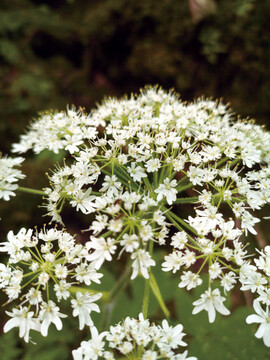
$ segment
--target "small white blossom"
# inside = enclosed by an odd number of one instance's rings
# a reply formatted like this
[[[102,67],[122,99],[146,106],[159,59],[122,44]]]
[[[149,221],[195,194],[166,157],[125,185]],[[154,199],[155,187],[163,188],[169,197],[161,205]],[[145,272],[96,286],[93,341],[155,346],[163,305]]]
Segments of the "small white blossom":
[[[257,314],[254,314],[250,315],[246,318],[246,322],[249,324],[254,323],[258,323],[260,324],[258,329],[256,333],[255,332],[255,337],[259,338],[263,338],[263,340],[264,344],[268,347],[270,347],[270,321],[269,323],[270,316],[268,304],[266,307],[266,310],[263,310],[258,300],[254,300],[253,305],[254,309]]]
[[[8,315],[12,317],[10,320],[8,320],[4,327],[4,332],[8,332],[10,330],[15,327],[19,327],[19,337],[23,338],[27,343],[29,340],[29,333],[31,329],[33,329],[37,331],[40,331],[40,324],[38,320],[34,318],[33,319],[34,313],[35,312],[29,311],[28,311],[27,307],[25,307],[18,309],[14,308],[10,314],[10,312],[6,312]]]
[[[100,299],[102,295],[101,293],[96,294],[92,295],[88,292],[85,292],[83,295],[81,292],[77,292],[76,295],[76,299],[71,300],[71,305],[74,310],[73,311],[73,316],[75,317],[79,316],[79,329],[81,330],[83,329],[85,325],[92,326],[93,324],[92,320],[90,316],[91,311],[100,312],[98,305],[94,303],[96,301]]]
[[[220,293],[219,289],[211,290],[210,288],[203,294],[202,294],[200,299],[194,302],[193,301],[194,308],[192,314],[196,314],[205,309],[208,313],[208,318],[210,323],[214,322],[216,314],[216,311],[220,312],[223,315],[229,315],[230,311],[223,305],[225,298],[220,295]]]
[[[51,300],[49,300],[48,303],[44,302],[41,306],[41,310],[39,314],[39,318],[41,322],[41,328],[40,328],[42,336],[47,336],[48,332],[48,329],[51,323],[52,323],[56,326],[57,330],[61,330],[62,328],[62,322],[60,318],[64,318],[68,316],[59,312],[59,307]]]
[[[157,199],[157,201],[159,201],[165,197],[168,204],[171,205],[176,199],[177,190],[174,188],[177,186],[177,182],[175,179],[171,181],[170,182],[169,178],[166,178],[163,183],[164,184],[160,184],[159,187],[154,192],[158,194]]]
[[[131,277],[132,280],[136,278],[139,272],[141,272],[142,276],[147,279],[149,278],[148,268],[155,265],[155,261],[151,258],[149,253],[143,249],[139,249],[138,251],[132,253],[131,258],[133,260],[134,260],[132,264],[132,269],[133,269]]]

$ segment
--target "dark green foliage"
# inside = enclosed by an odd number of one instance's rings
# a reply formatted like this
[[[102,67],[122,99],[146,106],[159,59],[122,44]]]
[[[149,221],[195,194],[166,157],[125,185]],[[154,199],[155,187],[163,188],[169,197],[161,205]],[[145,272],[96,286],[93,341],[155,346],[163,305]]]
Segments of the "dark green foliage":
[[[165,87],[174,87],[187,99],[202,95],[224,97],[239,113],[252,115],[265,121],[269,113],[270,93],[269,84],[270,78],[268,67],[270,56],[269,24],[270,0],[216,0],[216,11],[197,23],[193,22],[188,6],[188,1],[174,1],[170,0],[158,2],[154,0],[140,1],[131,0],[69,1],[44,1],[14,0],[1,2],[0,7],[0,119],[0,131],[8,135],[14,141],[32,116],[41,109],[62,108],[68,103],[91,107],[106,94],[122,94],[126,91],[135,91],[146,83],[159,83]],[[1,145],[2,150],[8,151],[9,143],[5,141]]]

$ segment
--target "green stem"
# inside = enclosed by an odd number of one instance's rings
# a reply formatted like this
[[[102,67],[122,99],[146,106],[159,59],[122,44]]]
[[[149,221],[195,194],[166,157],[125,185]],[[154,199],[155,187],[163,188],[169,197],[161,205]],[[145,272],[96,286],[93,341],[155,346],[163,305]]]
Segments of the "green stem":
[[[140,189],[140,185],[132,179],[132,178],[127,171],[127,168],[124,166],[122,165],[118,166],[119,165],[115,166],[115,173],[119,176],[126,180],[131,188],[135,191],[139,191]]]
[[[218,167],[224,163],[225,162],[229,163],[229,167],[230,167],[238,163],[239,162],[239,158],[237,158],[233,160],[231,160],[227,157],[226,157],[222,159],[216,164],[216,167]]]
[[[147,317],[148,309],[149,300],[150,290],[150,277],[151,273],[149,268],[149,278],[147,279],[145,279],[145,283],[144,294],[143,300],[142,311],[144,319],[148,318]],[[153,241],[150,241],[149,246],[149,253],[151,257],[153,250]]]
[[[165,207],[161,207],[161,209],[164,213],[164,214],[174,225],[177,229],[181,231],[185,231],[175,220],[171,215],[172,215],[172,212],[168,210],[167,211]],[[188,238],[194,246],[193,249],[198,249],[198,245],[196,241],[187,233],[186,233]],[[194,228],[193,231],[195,231]],[[188,225],[187,223],[186,225]]]
[[[102,297],[101,300],[104,300],[102,301],[107,302],[109,298],[109,293],[106,291],[101,291],[90,289],[80,286],[71,286],[68,290],[70,293],[76,295],[77,292],[81,292],[83,294],[87,292],[94,294],[102,293]]]
[[[180,180],[178,180],[177,185],[178,186],[185,182],[187,179],[188,181],[188,175],[187,177],[186,173],[184,173],[182,170],[181,172],[185,174]]]
[[[16,190],[23,192],[35,194],[43,196],[47,196],[47,194],[43,191],[38,190],[24,187],[18,187]]]
[[[158,180],[157,179],[158,171],[155,171],[153,174],[153,180],[154,188],[156,189],[157,188],[157,184]]]
[[[175,200],[177,201],[174,201],[174,204],[183,204],[188,203],[186,204],[192,203],[196,203],[198,201],[198,197],[188,197],[186,198],[179,198]]]
[[[144,296],[143,299],[142,311],[144,319],[148,318],[147,317],[148,309],[149,298],[150,290],[150,280],[149,278],[145,280]]]
[[[126,286],[127,282],[128,279],[129,281],[130,276],[130,272],[131,266],[129,265],[123,274],[116,283],[115,285],[110,292],[108,298],[108,302],[115,300],[121,290]]]
[[[228,159],[230,158],[226,157],[220,160],[216,163],[216,167],[217,167],[221,165],[225,162],[228,162],[230,160]]]
[[[170,317],[170,313],[164,301],[161,293],[156,280],[156,279],[152,272],[150,275],[150,283],[151,289],[157,300],[166,318],[168,318]]]
[[[149,191],[153,190],[152,189],[152,187],[149,181],[148,177],[143,177],[145,178],[142,178],[144,183]]]
[[[206,257],[203,262],[200,268],[197,272],[196,274],[199,275],[201,271],[205,265],[208,259],[208,257]]]
[[[37,269],[37,274],[24,284],[21,289],[25,288],[28,284],[32,282],[34,279],[40,275],[42,271],[39,269],[38,271]]]
[[[161,168],[160,175],[159,173],[158,180],[158,184],[161,184],[165,178],[166,168],[167,170],[167,164],[163,164]]]
[[[169,216],[178,222],[193,233],[194,234],[197,236],[199,236],[196,230],[187,223],[182,219],[179,217],[173,212],[169,210],[164,213],[166,215],[164,216],[171,215]]]
[[[176,187],[176,188],[178,192],[178,194],[188,189],[193,187],[194,185],[192,183],[188,183],[188,184],[181,187]]]
[[[91,191],[91,195],[100,196],[101,196],[102,193],[101,192]]]
[[[177,223],[175,221],[169,213],[168,215],[169,209],[168,211],[165,207],[161,207],[162,212],[163,212],[168,219],[175,225],[178,230],[183,231],[185,230]]]

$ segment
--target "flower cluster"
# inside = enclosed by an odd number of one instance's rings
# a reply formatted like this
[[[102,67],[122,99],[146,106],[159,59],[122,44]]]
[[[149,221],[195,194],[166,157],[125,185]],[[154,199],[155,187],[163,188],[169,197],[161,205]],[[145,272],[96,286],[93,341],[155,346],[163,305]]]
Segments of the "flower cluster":
[[[49,178],[50,184],[45,190],[45,207],[48,216],[54,221],[63,224],[61,213],[63,206],[68,205],[85,215],[92,214],[89,226],[89,239],[83,247],[73,241],[62,250],[62,239],[55,247],[53,240],[45,240],[46,244],[52,244],[53,252],[47,251],[34,257],[31,250],[22,251],[16,240],[17,250],[13,250],[14,245],[3,244],[1,250],[9,253],[12,262],[23,261],[38,279],[38,286],[47,288],[46,278],[41,281],[39,277],[52,278],[56,286],[67,287],[67,277],[89,284],[98,279],[97,272],[105,262],[128,255],[132,270],[131,280],[140,274],[146,279],[150,278],[151,267],[156,265],[153,255],[154,250],[166,244],[168,251],[162,263],[162,270],[179,274],[179,288],[192,289],[201,285],[203,281],[201,273],[208,272],[208,288],[194,304],[193,314],[205,309],[208,313],[209,321],[213,322],[217,311],[226,316],[230,312],[224,305],[225,298],[216,286],[217,280],[225,295],[240,281],[243,290],[250,289],[258,292],[260,303],[268,293],[267,254],[263,252],[255,267],[250,261],[244,238],[249,233],[256,235],[256,225],[260,220],[253,214],[270,201],[270,133],[251,121],[236,120],[227,106],[218,101],[200,99],[192,103],[182,103],[176,94],[157,88],[145,88],[138,96],[119,100],[110,98],[88,115],[82,110],[69,109],[65,112],[41,114],[40,118],[32,124],[29,130],[13,148],[14,152],[23,153],[32,148],[36,154],[46,148],[55,152],[62,150],[67,151],[67,158],[62,166],[57,166]],[[14,275],[1,280],[11,298],[16,298],[21,290],[11,290]],[[45,237],[47,232],[43,231],[33,237]],[[4,272],[23,271],[5,267]],[[83,319],[80,326],[91,323],[89,319]],[[60,239],[70,236],[61,231]],[[32,266],[40,259],[37,269]],[[188,211],[182,211],[185,203]]]
[[[127,359],[131,359],[154,360],[159,359],[182,360],[195,360],[198,358],[192,357],[187,357],[188,351],[181,353],[179,348],[187,345],[182,339],[185,335],[182,331],[184,327],[180,324],[174,327],[170,326],[166,320],[163,319],[162,326],[151,325],[148,319],[145,320],[141,312],[138,319],[133,319],[128,317],[115,326],[110,326],[110,331],[106,331],[99,334],[95,327],[91,327],[91,340],[82,342],[80,347],[72,352],[74,360],[96,360],[100,358],[110,360],[115,360],[114,353],[119,353]],[[105,350],[106,346],[110,350]]]
[[[23,153],[31,149],[36,153],[40,153],[42,150],[47,149],[52,151],[58,153],[60,149],[64,149],[72,154],[79,150],[79,146],[84,143],[84,139],[90,139],[95,137],[97,133],[96,127],[101,124],[99,122],[95,123],[81,111],[77,111],[73,109],[67,109],[67,113],[60,112],[56,114],[49,112],[41,114],[39,119],[31,124],[31,130],[26,134],[21,136],[21,140],[19,144],[13,144],[13,152]]]
[[[16,167],[20,165],[24,160],[24,158],[20,157],[13,158],[7,157],[3,157],[1,158],[0,159],[0,199],[5,199],[3,200],[8,201],[10,200],[10,196],[15,196],[14,190],[15,191],[18,187],[19,186],[15,183],[20,179],[21,179],[25,177],[20,170],[15,168]]]
[[[79,317],[79,328],[83,329],[85,325],[93,325],[90,315],[91,311],[99,311],[99,307],[95,302],[101,297],[102,293],[91,293],[87,291],[83,294],[72,287],[72,285],[81,284],[89,285],[93,282],[100,283],[100,278],[104,275],[97,273],[89,258],[88,250],[80,244],[76,244],[74,237],[62,230],[58,230],[53,228],[49,230],[43,229],[39,232],[22,228],[16,236],[11,230],[8,234],[8,241],[0,243],[0,251],[9,253],[9,265],[0,264],[0,288],[4,290],[10,302],[20,297],[22,301],[18,308],[14,308],[12,312],[6,312],[11,318],[4,327],[5,332],[14,327],[20,327],[19,335],[29,342],[29,331],[33,329],[41,332],[42,336],[47,336],[49,326],[52,322],[59,331],[62,327],[62,322],[60,318],[67,316],[59,312],[60,308],[51,298],[56,298],[57,302],[69,299],[73,310],[73,316]],[[72,295],[76,291],[76,298]]]
[[[263,338],[264,343],[266,346],[270,346],[270,315],[269,311],[270,301],[270,288],[269,284],[270,268],[270,246],[266,246],[263,250],[259,251],[258,249],[259,257],[254,259],[254,263],[249,262],[244,264],[240,269],[240,282],[242,286],[241,290],[245,291],[248,290],[252,292],[256,297],[253,303],[254,310],[257,314],[251,315],[246,318],[247,323],[261,323],[255,335],[258,338]]]

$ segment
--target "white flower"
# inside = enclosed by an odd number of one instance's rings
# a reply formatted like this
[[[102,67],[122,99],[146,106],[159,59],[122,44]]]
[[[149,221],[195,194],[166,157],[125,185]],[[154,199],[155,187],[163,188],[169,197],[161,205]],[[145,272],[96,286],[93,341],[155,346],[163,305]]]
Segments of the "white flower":
[[[104,348],[105,342],[103,341],[102,340],[107,333],[106,331],[99,334],[97,328],[92,326],[91,328],[90,326],[91,336],[91,340],[87,341],[83,341],[78,349],[72,351],[73,359],[76,360],[96,360],[100,357],[104,355]]]
[[[159,186],[154,192],[158,194],[157,199],[157,201],[159,201],[165,197],[166,197],[167,202],[169,205],[173,205],[172,204],[176,199],[177,190],[174,188],[177,186],[177,182],[174,178],[170,183],[170,179],[168,178],[166,178],[163,183],[164,184],[160,184]]]
[[[220,103],[202,99],[190,104],[181,102],[176,95],[156,88],[145,90],[130,99],[110,99],[87,116],[84,111],[68,109],[66,113],[46,113],[32,123],[28,133],[22,136],[20,144],[13,148],[18,151],[26,151],[32,148],[37,154],[46,148],[57,153],[62,148],[75,155],[70,157],[68,165],[58,166],[50,178],[50,189],[45,190],[47,200],[46,211],[54,221],[61,222],[60,214],[65,202],[87,215],[91,213],[91,239],[85,244],[76,244],[75,239],[63,230],[35,231],[34,236],[23,233],[16,235],[9,233],[8,242],[0,243],[0,252],[8,252],[11,270],[1,267],[0,284],[8,296],[8,301],[21,296],[29,306],[39,307],[47,288],[56,292],[57,301],[69,297],[70,280],[90,285],[92,281],[99,283],[100,275],[96,272],[106,260],[111,261],[119,243],[120,249],[118,259],[125,250],[132,256],[132,280],[140,273],[149,279],[149,267],[156,264],[147,251],[148,242],[154,242],[157,248],[167,242],[167,247],[171,247],[162,265],[163,271],[181,272],[179,287],[194,288],[201,283],[200,272],[207,265],[211,281],[215,279],[223,286],[224,292],[231,290],[237,278],[230,270],[231,262],[238,268],[242,290],[248,289],[259,294],[259,299],[267,305],[270,300],[265,290],[270,272],[270,262],[266,254],[255,260],[256,267],[247,267],[248,247],[238,238],[244,233],[256,234],[257,218],[248,211],[259,209],[270,200],[270,133],[251,123],[243,121],[235,122],[227,107]],[[229,314],[219,290],[208,289],[194,304],[193,314],[206,309],[210,322],[214,321],[216,312]],[[20,157],[13,162],[8,159],[0,162],[0,198],[9,199],[17,186],[16,181],[23,176],[13,167],[21,162]],[[79,317],[80,327],[91,324],[90,312],[99,310],[91,296],[78,293],[76,300],[72,299],[73,315]],[[129,331],[138,345],[132,343],[135,355],[136,346],[153,345],[149,331],[151,325],[129,319]],[[162,353],[156,348],[140,351],[140,357],[182,359],[187,357],[186,353],[175,355],[171,348],[162,347]],[[128,353],[131,342],[125,333],[121,343],[113,344],[123,353]],[[177,202],[182,209],[176,216],[168,209]],[[94,357],[78,350],[76,354],[79,359]],[[51,321],[60,327],[59,321],[51,315]],[[187,271],[193,264],[198,273]],[[155,339],[159,338],[160,333],[155,326]],[[43,333],[48,330],[43,318]],[[189,208],[188,212],[184,211],[185,203]],[[57,283],[53,286],[48,283],[52,280]],[[28,266],[31,272],[24,272]]]
[[[91,340],[82,342],[79,348],[72,352],[74,360],[97,360],[100,356],[103,359],[114,360],[113,350],[116,352],[119,358],[119,353],[126,356],[127,358],[138,357],[138,350],[141,354],[140,359],[147,360],[155,360],[163,358],[170,359],[185,359],[196,360],[196,358],[187,358],[187,351],[180,356],[174,355],[175,351],[179,352],[181,346],[186,346],[186,344],[182,339],[185,334],[182,331],[184,327],[180,324],[174,327],[170,326],[166,320],[162,321],[162,326],[151,325],[149,320],[144,318],[141,312],[137,320],[129,317],[125,318],[122,322],[114,326],[110,326],[110,331],[99,334],[95,327],[91,327]],[[108,351],[104,351],[106,341],[109,348]]]
[[[270,289],[268,288],[266,288],[262,290],[258,289],[257,291],[260,296],[255,300],[257,300],[261,302],[263,304],[270,305]]]
[[[79,347],[79,348],[72,351],[72,355],[74,360],[81,360],[86,359],[82,356],[84,356],[83,351],[82,344],[81,342],[81,347]],[[89,360],[91,359],[89,358],[88,358]]]
[[[109,223],[108,229],[112,231],[113,232],[120,232],[122,228],[123,224],[123,223],[121,219],[112,219]]]
[[[241,226],[244,230],[245,228],[245,234],[246,236],[248,231],[252,234],[256,235],[257,233],[255,229],[254,230],[254,225],[259,222],[261,220],[251,215],[249,212],[245,211],[241,218]]]
[[[120,244],[126,252],[132,252],[139,247],[139,245],[138,236],[135,234],[130,235],[126,233],[123,235],[123,239],[120,242]]]
[[[127,170],[129,174],[130,174],[134,181],[136,181],[140,182],[142,178],[147,177],[147,175],[142,167],[138,166],[136,168],[136,163],[132,162],[131,165],[131,167],[127,167]]]
[[[189,290],[198,286],[202,284],[202,280],[199,276],[199,275],[194,273],[190,271],[184,271],[182,276],[181,277],[181,282],[177,285],[181,288],[182,288],[186,287],[188,291]]]
[[[68,290],[71,286],[72,285],[68,283],[64,280],[60,280],[59,283],[54,285],[54,290],[56,294],[57,298],[57,299],[59,302],[62,298],[66,300],[70,295],[70,292]]]
[[[171,356],[171,360],[198,360],[197,358],[192,356],[193,357],[187,357],[188,355],[188,351],[187,350],[183,352],[185,353],[174,355],[172,358]]]
[[[225,274],[221,281],[221,284],[223,287],[226,294],[226,291],[230,291],[234,286],[236,282],[236,275],[231,270],[230,272]]]
[[[5,288],[8,284],[10,280],[12,274],[12,270],[9,266],[3,265],[5,264],[0,263],[0,289]]]
[[[166,272],[168,271],[172,271],[174,273],[179,270],[182,265],[184,265],[184,256],[183,252],[177,250],[166,256],[164,257],[165,261],[162,264],[162,270]]]
[[[68,275],[68,271],[67,267],[61,264],[56,264],[55,267],[55,274],[58,279],[65,279]]]
[[[72,135],[66,134],[65,136],[66,140],[63,140],[63,145],[64,145],[66,150],[70,152],[72,154],[79,151],[79,147],[77,147],[83,143],[81,135],[75,134],[77,135]]]
[[[29,302],[29,304],[38,306],[38,305],[42,300],[41,292],[38,290],[32,287],[28,292],[26,295],[24,295]]]
[[[45,288],[45,286],[48,282],[50,278],[49,274],[45,272],[42,272],[38,277],[38,282],[39,284],[44,286]]]
[[[215,279],[219,277],[222,272],[222,270],[219,263],[217,261],[215,262],[210,266],[209,267],[209,274],[211,279]]]
[[[76,207],[76,210],[79,211],[79,209],[82,213],[86,214],[89,214],[95,211],[95,203],[92,201],[96,199],[96,196],[90,195],[92,190],[92,188],[89,188],[88,190],[84,192],[81,190],[76,191],[73,195],[73,200],[69,202],[74,207]]]
[[[250,315],[246,318],[246,322],[249,324],[254,323],[258,323],[260,324],[258,329],[256,333],[255,332],[255,337],[259,338],[263,338],[263,341],[266,346],[270,347],[270,314],[268,304],[265,311],[262,308],[257,298],[253,303],[253,305],[254,309],[257,314],[258,315],[254,314]]]
[[[25,160],[21,157],[14,158],[6,157],[2,157],[4,158],[0,158],[0,199],[5,199],[3,200],[8,201],[10,200],[10,196],[15,196],[14,190],[18,189],[18,184],[13,184],[19,180],[17,179],[21,179],[25,177],[26,176],[22,174],[20,170],[14,168],[15,166],[19,166],[21,162]]]
[[[83,329],[85,325],[92,326],[93,324],[92,320],[90,316],[91,311],[100,312],[98,305],[94,303],[96,301],[101,298],[102,294],[100,293],[92,295],[88,292],[85,292],[83,295],[81,292],[77,292],[76,295],[76,299],[71,300],[71,305],[74,310],[73,311],[73,316],[75,317],[79,316],[79,329],[81,330]]]
[[[182,231],[180,232],[178,232],[172,236],[171,245],[175,248],[179,249],[180,250],[184,248],[188,240],[186,232]]]
[[[156,360],[158,357],[158,355],[156,351],[147,350],[142,356],[142,360]]]
[[[103,277],[103,274],[99,273],[96,272],[95,268],[95,264],[93,263],[87,266],[86,264],[82,263],[77,267],[75,269],[76,275],[72,276],[74,277],[80,282],[84,282],[85,284],[89,286],[90,285],[92,281],[97,283],[101,283],[100,282],[99,278]]]
[[[143,225],[142,228],[141,228],[139,233],[140,237],[143,241],[144,242],[148,241],[153,238],[153,233],[151,225],[147,224],[149,225]]]
[[[156,265],[155,264],[155,262],[147,251],[143,249],[140,249],[136,252],[132,253],[131,257],[134,261],[133,260],[132,266],[133,272],[132,270],[131,280],[135,279],[140,271],[143,277],[147,279],[149,278],[148,267]]]
[[[90,228],[93,232],[94,235],[99,233],[104,229],[108,222],[108,216],[104,215],[97,215],[95,219],[92,223],[90,227]]]
[[[64,318],[68,316],[59,312],[59,307],[51,300],[49,300],[47,304],[44,302],[41,306],[41,310],[39,314],[39,318],[41,322],[41,333],[44,337],[48,335],[48,329],[51,323],[54,323],[58,331],[62,329],[62,322],[60,318]]]
[[[225,298],[220,295],[220,293],[219,289],[216,289],[212,291],[210,287],[204,294],[202,294],[200,299],[192,303],[195,307],[193,310],[192,314],[196,314],[205,309],[208,313],[208,318],[210,323],[214,322],[216,314],[216,310],[217,311],[224,315],[229,315],[230,311],[223,305]]]
[[[94,261],[95,263],[95,268],[98,270],[101,266],[105,260],[110,261],[112,260],[112,254],[114,254],[116,250],[117,246],[115,244],[115,240],[111,238],[104,239],[103,237],[97,238],[93,236],[92,236],[90,241],[86,243],[86,245],[87,249],[91,249],[95,250],[92,253],[87,256],[87,260],[90,261]]]
[[[146,168],[147,172],[154,172],[158,170],[160,168],[161,164],[160,160],[157,158],[153,159],[151,159],[146,162]]]
[[[133,346],[131,342],[127,341],[125,341],[118,346],[118,350],[123,354],[125,355],[129,353],[133,350]]]
[[[0,243],[0,252],[6,252],[10,255],[14,254],[18,251],[26,246],[25,241],[25,239],[26,235],[28,240],[30,236],[31,238],[32,231],[26,233],[26,229],[22,228],[16,236],[13,232],[14,231],[9,231],[7,235],[7,242],[4,242]]]
[[[253,272],[249,274],[249,276],[244,278],[242,275],[240,278],[240,280],[242,284],[241,290],[244,291],[251,290],[253,293],[259,289],[262,290],[264,289],[264,285],[268,283],[267,279],[264,277],[263,276],[263,275],[256,271]]]
[[[14,308],[10,314],[10,312],[6,312],[8,315],[12,317],[12,319],[8,320],[4,327],[4,332],[8,332],[10,330],[15,327],[19,327],[19,337],[23,338],[27,343],[29,340],[29,332],[32,328],[33,329],[37,331],[40,331],[40,324],[38,320],[39,319],[33,319],[34,312],[30,311],[30,313],[27,308],[28,307],[24,307],[19,309]]]
[[[107,196],[111,197],[114,196],[118,196],[119,192],[120,191],[122,186],[121,182],[117,181],[118,180],[116,176],[114,175],[110,176],[106,175],[104,180],[105,180],[102,184],[102,188],[99,190],[102,192],[107,192]]]
[[[50,230],[43,229],[43,231],[40,231],[39,235],[39,239],[41,239],[46,242],[54,241],[55,240],[59,239],[60,236],[61,238],[61,232],[55,228],[48,229]]]
[[[179,324],[177,326],[173,327],[168,324],[167,320],[163,320],[162,323],[162,329],[161,327],[162,333],[162,337],[158,344],[158,345],[161,349],[165,344],[165,347],[169,345],[173,350],[179,346],[184,346],[188,345],[181,339],[186,335],[182,332],[183,328],[183,325]],[[163,342],[163,346],[161,345]]]

